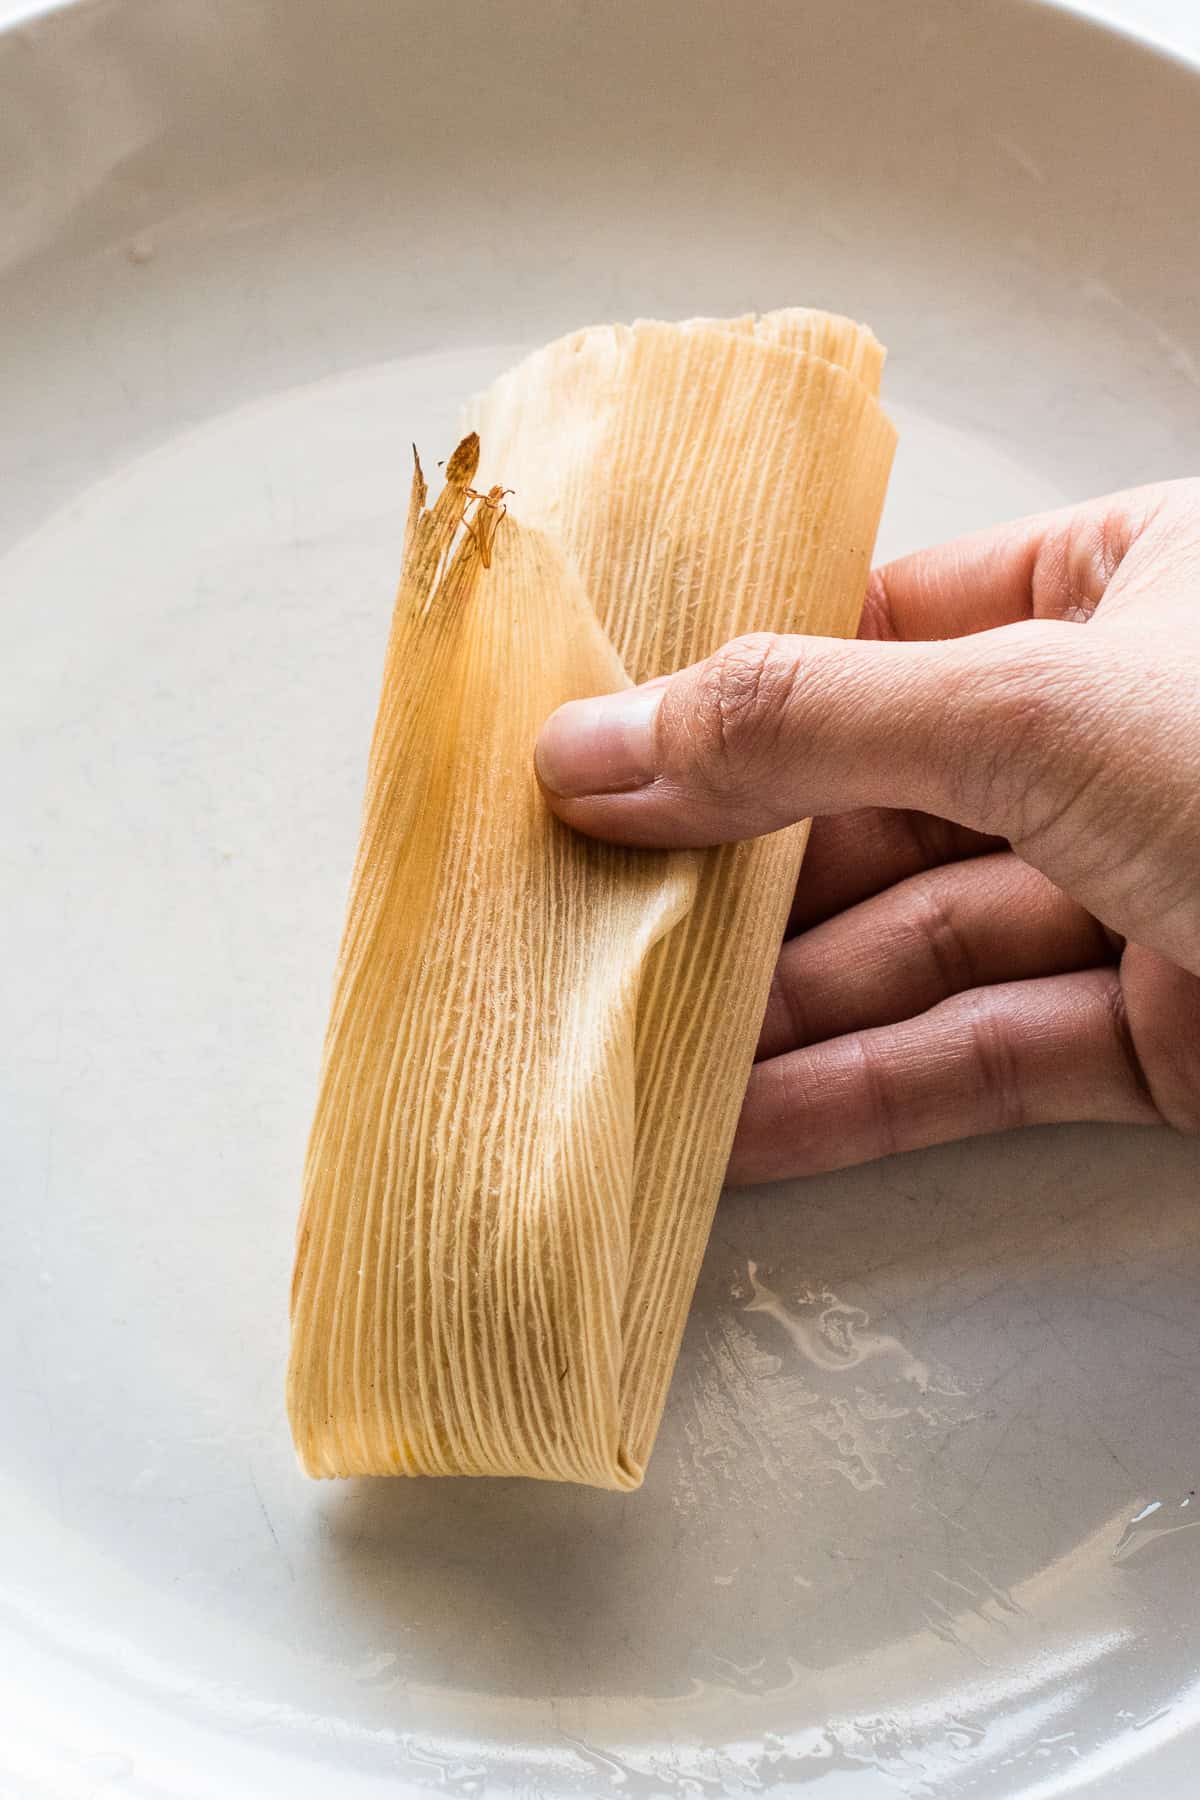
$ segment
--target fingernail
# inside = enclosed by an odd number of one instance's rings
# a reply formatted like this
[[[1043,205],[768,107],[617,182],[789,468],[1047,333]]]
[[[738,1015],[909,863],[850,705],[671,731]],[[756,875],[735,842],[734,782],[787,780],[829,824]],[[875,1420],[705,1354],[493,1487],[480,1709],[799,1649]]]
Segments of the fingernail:
[[[648,784],[655,777],[654,722],[665,689],[660,686],[634,688],[602,697],[570,702],[559,708],[544,725],[535,748],[535,766],[544,788],[561,798],[571,798],[633,790]]]

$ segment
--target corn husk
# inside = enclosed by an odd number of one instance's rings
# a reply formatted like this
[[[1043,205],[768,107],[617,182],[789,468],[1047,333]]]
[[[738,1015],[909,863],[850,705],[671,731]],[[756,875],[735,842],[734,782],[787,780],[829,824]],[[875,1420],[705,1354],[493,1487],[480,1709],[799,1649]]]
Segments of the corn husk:
[[[595,329],[558,341],[501,379],[481,402],[432,508],[418,471],[305,1183],[294,1287],[289,1409],[303,1464],[312,1473],[500,1473],[636,1487],[653,1443],[716,1201],[805,839],[805,826],[718,851],[669,855],[603,846],[569,833],[548,814],[531,775],[537,726],[561,701],[677,669],[746,630],[854,632],[895,439],[876,399],[883,352],[867,330],[830,315],[796,309],[758,319]]]

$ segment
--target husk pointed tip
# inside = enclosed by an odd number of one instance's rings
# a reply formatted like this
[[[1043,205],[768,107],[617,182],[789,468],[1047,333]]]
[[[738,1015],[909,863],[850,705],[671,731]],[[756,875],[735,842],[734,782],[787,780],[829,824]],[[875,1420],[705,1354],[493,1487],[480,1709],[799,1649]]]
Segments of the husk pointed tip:
[[[480,440],[477,432],[472,431],[461,440],[448,460],[445,471],[445,478],[448,486],[465,488],[471,484],[477,471],[480,458]]]

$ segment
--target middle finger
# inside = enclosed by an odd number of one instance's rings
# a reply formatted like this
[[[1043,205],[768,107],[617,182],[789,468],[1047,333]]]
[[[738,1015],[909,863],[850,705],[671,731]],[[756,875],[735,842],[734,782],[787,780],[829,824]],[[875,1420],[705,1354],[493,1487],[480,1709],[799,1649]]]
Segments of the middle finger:
[[[1048,879],[1007,851],[923,871],[784,942],[775,972],[757,1053],[757,1061],[849,1032],[898,1023],[965,989],[1082,969],[1116,961],[1116,949],[1101,925]]]
[[[1004,848],[1004,841],[921,812],[869,808],[815,819],[797,886],[787,933],[792,936],[922,871]]]

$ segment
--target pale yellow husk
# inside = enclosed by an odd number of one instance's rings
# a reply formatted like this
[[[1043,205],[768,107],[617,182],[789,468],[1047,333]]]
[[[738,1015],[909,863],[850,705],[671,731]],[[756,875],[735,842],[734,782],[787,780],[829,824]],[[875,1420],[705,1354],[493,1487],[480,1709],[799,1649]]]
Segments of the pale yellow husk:
[[[629,1489],[639,1484],[653,1443],[717,1197],[804,843],[805,826],[713,852],[668,855],[596,845],[557,825],[536,790],[530,753],[539,723],[559,702],[683,667],[745,630],[854,632],[895,441],[877,398],[883,351],[866,328],[821,312],[793,309],[761,318],[596,328],[556,342],[502,378],[475,408],[483,479],[516,491],[475,508],[473,530],[451,546],[476,470],[473,438],[450,461],[445,492],[430,510],[418,477],[368,779],[365,813],[308,1160],[294,1284],[289,1416],[309,1473],[519,1474]]]

